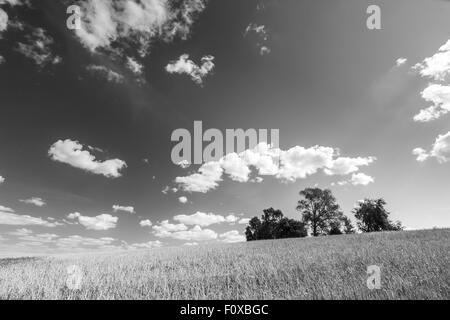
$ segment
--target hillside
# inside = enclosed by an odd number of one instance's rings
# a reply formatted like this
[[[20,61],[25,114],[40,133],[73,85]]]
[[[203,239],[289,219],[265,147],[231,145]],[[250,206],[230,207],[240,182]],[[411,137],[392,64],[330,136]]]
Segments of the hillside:
[[[12,260],[0,260],[0,299],[450,299],[450,229],[394,232],[249,242],[236,244],[177,248],[166,248],[120,253],[78,255]],[[366,272],[369,265],[378,265],[381,269],[381,289],[369,290],[366,283],[368,276]],[[77,265],[82,273],[81,290],[69,290],[66,285],[68,275],[67,267]]]

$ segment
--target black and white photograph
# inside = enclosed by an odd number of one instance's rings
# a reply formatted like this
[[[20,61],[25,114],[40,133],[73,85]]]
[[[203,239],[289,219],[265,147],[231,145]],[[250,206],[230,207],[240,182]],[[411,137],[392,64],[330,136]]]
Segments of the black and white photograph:
[[[184,301],[171,309],[170,319],[232,318],[238,315],[276,317],[270,301],[353,300],[450,300],[450,0],[0,0],[0,300],[95,300]],[[209,305],[208,301],[229,301],[221,304]]]

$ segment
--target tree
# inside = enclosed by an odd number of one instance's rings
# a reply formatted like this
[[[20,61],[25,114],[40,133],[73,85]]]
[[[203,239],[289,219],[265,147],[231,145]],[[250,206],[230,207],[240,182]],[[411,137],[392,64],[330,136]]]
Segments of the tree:
[[[392,231],[404,230],[400,222],[393,223],[389,218],[390,213],[385,209],[386,203],[384,199],[380,198],[381,199],[365,199],[364,201],[360,201],[358,205],[353,211],[357,220],[357,225],[359,229],[363,232]]]
[[[355,233],[354,227],[350,219],[346,216],[344,216],[342,220],[344,225],[344,233],[347,234],[351,234]]]
[[[247,241],[261,240],[266,239],[273,239],[297,237],[303,237],[307,235],[305,224],[296,220],[285,218],[280,210],[276,210],[272,208],[263,210],[262,218],[255,217],[250,220],[245,232]]]
[[[285,238],[289,238],[306,237],[307,235],[307,230],[304,223],[300,221],[294,220],[295,219],[282,218],[278,223],[275,229],[275,237],[276,239]]]
[[[310,226],[313,236],[316,236],[330,233],[332,228],[336,231],[338,221],[342,218],[343,215],[338,204],[336,199],[332,194],[331,190],[327,189],[323,190],[319,188],[306,188],[299,193],[304,199],[299,200],[296,208],[302,215],[302,221]]]
[[[261,226],[261,222],[259,218],[258,217],[254,217],[249,221],[249,225],[246,228],[245,234],[246,236],[247,241],[259,240],[259,236],[258,231],[260,230]]]

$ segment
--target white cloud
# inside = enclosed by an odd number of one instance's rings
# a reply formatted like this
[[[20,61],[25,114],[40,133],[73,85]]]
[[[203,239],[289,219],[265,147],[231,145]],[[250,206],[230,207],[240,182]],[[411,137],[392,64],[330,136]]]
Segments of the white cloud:
[[[188,230],[177,231],[173,232],[169,232],[165,234],[155,234],[156,236],[165,237],[169,237],[177,240],[194,241],[205,241],[217,239],[218,236],[217,233],[212,230],[208,229],[203,229],[197,225],[192,228]]]
[[[116,178],[121,176],[120,170],[126,167],[126,163],[119,159],[112,159],[101,162],[96,160],[95,156],[91,155],[88,150],[82,150],[83,146],[77,141],[73,141],[68,139],[64,141],[60,140],[54,143],[49,149],[48,153],[52,160],[68,164],[74,167],[96,174],[103,175],[107,177]]]
[[[407,62],[407,58],[398,58],[396,61],[396,66],[399,67],[403,65]]]
[[[361,185],[365,186],[369,184],[374,182],[374,178],[370,176],[363,173],[356,173],[352,174],[351,180],[350,180],[353,185]]]
[[[183,245],[186,246],[197,246],[200,245],[196,242],[187,242]]]
[[[52,53],[51,47],[54,43],[53,38],[48,35],[44,29],[40,28],[35,28],[31,33],[26,36],[26,42],[19,42],[17,47],[17,51],[33,61],[37,65],[41,67],[51,64],[55,65],[61,63],[62,59],[58,56]]]
[[[68,215],[68,218],[73,220],[78,219],[79,224],[80,224],[89,230],[95,230],[100,231],[107,230],[115,228],[118,221],[118,217],[115,217],[108,214],[102,214],[94,217],[84,216],[77,212]]]
[[[113,205],[112,207],[114,212],[120,211],[129,212],[127,213],[134,214],[135,212],[134,207],[132,206],[125,206],[117,205]]]
[[[183,196],[182,196],[178,198],[178,201],[183,204],[187,203],[188,201],[187,197]]]
[[[420,162],[422,162],[426,161],[429,157],[430,156],[425,149],[421,148],[414,148],[412,152],[413,155],[417,156],[416,160]]]
[[[242,242],[246,241],[246,239],[244,235],[240,235],[238,231],[237,230],[233,230],[222,234],[219,236],[222,240],[223,242],[232,243]]]
[[[228,154],[217,161],[208,162],[204,164],[199,168],[198,172],[185,177],[177,177],[175,180],[185,192],[201,192],[205,193],[217,187],[222,178],[223,173],[227,174],[232,180],[240,182],[248,182],[252,166],[257,170],[259,175],[269,175],[281,180],[291,182],[305,178],[322,170],[328,175],[347,175],[359,171],[361,166],[368,166],[377,159],[373,157],[358,157],[354,158],[346,157],[337,157],[338,151],[329,147],[315,146],[308,148],[297,146],[285,151],[277,148],[273,148],[266,143],[261,143],[253,149],[249,149],[239,154],[233,153]]]
[[[6,12],[0,8],[0,34],[7,29],[8,24],[8,20],[9,20],[8,16]]]
[[[118,0],[113,2],[108,0],[87,0],[80,3],[82,11],[82,22],[80,30],[76,30],[76,34],[82,44],[92,52],[97,52],[101,49],[114,52],[114,48],[123,43],[129,47],[136,48],[140,55],[144,56],[148,53],[151,42],[155,39],[161,39],[169,41],[178,36],[183,39],[187,38],[196,15],[205,9],[205,0],[185,0],[175,5],[168,0],[143,0],[138,2],[127,0]]]
[[[0,184],[4,183],[6,180],[3,176],[0,176]]]
[[[0,205],[0,211],[7,212],[15,212],[14,210],[8,207],[7,207]]]
[[[170,236],[171,233],[175,232],[184,231],[188,229],[186,225],[182,224],[172,224],[167,220],[165,220],[159,223],[159,224],[152,227],[153,230],[155,235],[159,237],[166,237]]]
[[[187,160],[183,160],[179,162],[178,165],[183,169],[185,169],[189,167],[190,165],[190,164]]]
[[[362,157],[352,158],[344,157],[340,157],[334,160],[329,168],[325,169],[324,172],[329,175],[346,175],[358,171],[360,166],[367,166],[374,162],[377,159],[374,157]]]
[[[14,236],[20,237],[27,236],[33,233],[33,231],[29,229],[23,228],[19,229],[15,230],[17,231],[10,232],[7,234]]]
[[[211,73],[215,66],[213,60],[214,62],[214,57],[210,55],[204,56],[201,59],[201,65],[197,65],[190,59],[188,54],[182,54],[177,61],[173,61],[168,64],[165,69],[169,73],[186,74],[190,76],[193,81],[200,85],[203,85],[203,80],[207,75]]]
[[[154,241],[150,241],[143,243],[135,243],[128,246],[128,249],[146,249],[157,248],[162,246],[162,242],[158,240]]]
[[[142,75],[144,66],[131,57],[127,57],[126,66],[129,70],[131,70],[134,74],[138,75]]]
[[[414,69],[419,71],[420,75],[424,77],[428,77],[438,81],[443,81],[450,73],[450,38],[445,45],[440,47],[437,53],[430,57],[425,58],[423,62],[419,63],[414,66]]]
[[[360,173],[353,173],[350,179],[348,180],[341,181],[337,182],[337,185],[341,186],[345,186],[350,184],[356,186],[360,185],[365,186],[366,186],[371,183],[374,183],[375,179],[372,177],[363,173],[358,172]],[[331,185],[335,185],[334,183]]]
[[[55,227],[60,224],[55,222],[50,222],[41,218],[34,217],[27,215],[25,215],[14,213],[14,210],[4,207],[0,207],[0,225],[28,226],[34,225],[35,226],[51,227]]]
[[[239,220],[239,218],[231,214],[225,217],[225,216],[215,214],[211,213],[196,212],[196,213],[189,215],[177,215],[173,217],[174,220],[179,222],[185,225],[198,225],[202,227],[210,226],[211,225],[225,222],[230,223],[234,223]]]
[[[251,171],[244,158],[235,153],[231,153],[226,155],[220,160],[220,164],[225,173],[229,175],[230,179],[240,182],[247,182],[249,178]]]
[[[107,81],[115,83],[123,83],[125,79],[124,80],[124,76],[104,66],[100,65],[90,65],[85,68],[89,71],[89,72],[93,74],[106,79]]]
[[[414,120],[420,122],[426,122],[438,119],[443,115],[450,112],[450,86],[446,86],[438,84],[430,84],[421,94],[423,99],[429,102],[433,103],[433,105],[427,108],[422,110],[416,115],[415,114]]]
[[[33,198],[25,199],[19,199],[19,201],[27,204],[31,204],[34,205],[38,207],[42,207],[46,205],[46,203],[42,198],[36,197],[31,197]]]
[[[251,218],[243,218],[239,220],[238,224],[245,224],[245,225],[249,223],[250,219]]]
[[[443,135],[439,135],[432,146],[431,151],[429,152],[422,148],[415,148],[412,153],[417,156],[417,161],[422,162],[426,160],[431,157],[436,158],[439,163],[445,163],[450,161],[450,131]]]
[[[218,186],[218,182],[222,180],[222,176],[223,170],[219,162],[207,162],[200,167],[197,173],[184,177],[176,177],[175,182],[179,184],[184,191],[191,192],[198,192],[205,193],[212,189],[214,189]]]
[[[142,227],[151,227],[153,225],[151,221],[148,218],[147,220],[143,220],[139,222],[139,225]]]

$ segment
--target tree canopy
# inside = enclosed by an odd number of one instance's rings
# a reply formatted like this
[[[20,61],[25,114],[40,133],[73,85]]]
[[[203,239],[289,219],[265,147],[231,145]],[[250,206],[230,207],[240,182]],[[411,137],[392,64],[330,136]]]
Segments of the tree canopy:
[[[331,190],[327,189],[323,190],[319,188],[306,188],[299,193],[304,199],[299,200],[296,208],[302,215],[302,221],[309,226],[312,231],[312,235],[315,236],[331,234],[339,234],[343,233],[342,229],[342,225],[344,222],[349,223],[349,220],[345,220],[346,218],[341,211],[336,199],[332,194]]]
[[[365,199],[364,201],[360,201],[357,207],[353,211],[357,220],[357,225],[359,229],[363,232],[392,231],[398,231],[403,229],[402,224],[398,221],[394,223],[388,218],[390,214],[385,208],[386,203],[384,199],[380,198],[378,199]]]
[[[282,211],[270,208],[264,210],[261,219],[255,217],[250,220],[245,232],[247,241],[270,239],[290,238],[297,237],[303,237],[307,235],[307,232],[304,223],[284,217]]]

